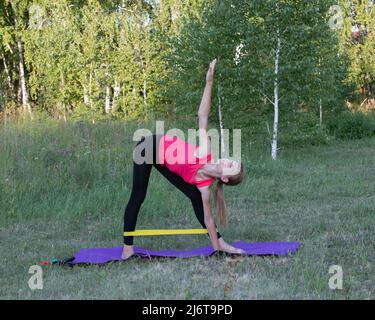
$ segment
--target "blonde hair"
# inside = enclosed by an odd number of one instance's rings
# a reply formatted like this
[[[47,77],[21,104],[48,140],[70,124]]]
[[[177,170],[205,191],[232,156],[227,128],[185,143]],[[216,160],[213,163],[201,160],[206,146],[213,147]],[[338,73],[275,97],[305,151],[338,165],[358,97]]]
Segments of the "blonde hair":
[[[218,181],[214,191],[215,199],[216,212],[219,219],[219,223],[225,227],[227,227],[228,224],[227,219],[227,209],[224,194],[224,190],[223,185],[232,185],[230,186],[236,185],[242,182],[244,177],[244,170],[242,162],[241,164],[241,168],[240,172],[236,175],[229,177],[228,178],[228,182],[224,182],[220,179],[218,179]]]

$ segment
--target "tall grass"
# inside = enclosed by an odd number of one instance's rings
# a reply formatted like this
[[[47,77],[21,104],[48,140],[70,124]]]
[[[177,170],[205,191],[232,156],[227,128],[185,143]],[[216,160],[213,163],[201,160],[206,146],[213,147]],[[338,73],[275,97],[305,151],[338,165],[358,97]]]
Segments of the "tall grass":
[[[234,260],[225,258],[211,259],[166,260],[149,262],[129,262],[102,267],[78,268],[72,269],[44,268],[45,285],[42,291],[31,291],[27,285],[29,266],[51,257],[64,258],[71,255],[81,247],[121,245],[123,212],[131,190],[132,169],[133,131],[141,126],[153,129],[153,123],[100,122],[95,124],[80,122],[36,122],[23,124],[9,124],[0,128],[0,227],[1,249],[4,262],[1,266],[0,298],[146,298],[179,299],[308,298],[318,299],[349,298],[374,298],[374,262],[375,233],[373,221],[375,204],[375,138],[349,141],[331,141],[328,145],[281,149],[278,162],[270,160],[269,150],[262,143],[246,140],[243,144],[243,159],[246,165],[247,177],[242,185],[225,189],[229,213],[229,228],[220,230],[226,240],[267,241],[301,241],[304,245],[296,255],[280,258],[249,257]],[[147,196],[140,212],[137,227],[142,228],[190,228],[199,227],[189,200],[153,169]],[[175,237],[138,238],[135,244],[153,248],[189,248],[208,244],[208,239],[197,236]],[[344,272],[344,290],[331,291],[328,287],[329,267],[334,264],[342,265]]]

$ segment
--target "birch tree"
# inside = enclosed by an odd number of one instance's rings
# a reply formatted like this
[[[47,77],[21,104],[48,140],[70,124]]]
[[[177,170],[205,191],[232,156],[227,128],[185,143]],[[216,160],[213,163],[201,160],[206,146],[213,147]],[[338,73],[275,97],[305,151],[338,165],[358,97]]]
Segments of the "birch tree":
[[[346,80],[347,84],[355,86],[358,91],[361,95],[361,104],[368,102],[375,104],[372,100],[375,95],[375,61],[374,57],[375,47],[375,1],[371,0],[367,1],[355,0],[341,0],[340,4],[343,9],[344,22],[341,34],[342,52],[347,55],[349,62],[349,69],[348,76]]]
[[[0,2],[0,82],[3,99],[3,109],[14,106],[24,114],[39,111],[56,118],[82,117],[90,119],[116,117],[131,119],[155,117],[159,111],[171,116],[191,115],[199,102],[207,63],[215,57],[219,59],[215,81],[212,116],[221,131],[224,127],[247,128],[263,125],[265,118],[269,129],[269,143],[272,159],[277,158],[286,125],[296,112],[317,114],[323,127],[325,114],[341,103],[341,95],[345,93],[340,82],[345,72],[344,63],[349,60],[351,66],[345,83],[367,93],[361,100],[371,101],[374,76],[374,12],[372,2],[349,1],[344,10],[347,14],[341,36],[341,50],[337,50],[336,32],[327,29],[328,8],[337,1],[266,0],[262,1],[176,0],[5,0]],[[361,28],[362,33],[353,33],[352,27]]]
[[[240,77],[239,82],[242,87],[248,88],[249,92],[254,98],[254,103],[258,98],[258,105],[269,110],[266,102],[272,106],[273,126],[268,125],[272,159],[276,160],[278,156],[278,140],[281,122],[287,120],[291,113],[300,112],[316,112],[316,106],[322,101],[330,101],[324,97],[329,96],[333,99],[338,95],[333,91],[329,91],[335,83],[329,76],[330,71],[338,71],[329,66],[337,51],[337,45],[331,35],[327,21],[330,3],[317,0],[307,2],[301,1],[282,1],[270,0],[262,1],[243,2],[240,8],[243,19],[238,21],[243,26],[238,28],[241,32],[241,40],[243,44],[238,65]],[[327,84],[327,90],[318,90]],[[324,37],[331,41],[322,41]],[[320,77],[318,77],[320,60]]]
[[[0,13],[2,17],[0,21],[0,28],[4,33],[2,39],[5,43],[5,49],[10,52],[14,59],[17,59],[18,79],[18,86],[21,98],[21,102],[24,115],[29,115],[32,119],[32,113],[29,98],[27,79],[27,72],[24,59],[24,38],[27,26],[28,19],[27,12],[27,8],[31,5],[32,1],[22,1],[18,0],[12,1],[8,0],[4,0],[0,7]],[[4,66],[7,71],[9,88],[11,92],[13,91],[12,82],[5,55],[3,53],[3,62]]]

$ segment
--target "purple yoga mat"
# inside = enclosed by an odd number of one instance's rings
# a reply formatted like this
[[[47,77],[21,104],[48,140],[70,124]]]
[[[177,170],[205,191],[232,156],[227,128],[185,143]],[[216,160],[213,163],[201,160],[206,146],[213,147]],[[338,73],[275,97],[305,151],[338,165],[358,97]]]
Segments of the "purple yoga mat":
[[[235,247],[243,249],[246,253],[246,255],[285,255],[289,253],[295,253],[302,243],[294,242],[274,242],[252,243],[239,241],[231,244]],[[115,247],[111,248],[81,248],[74,256],[74,260],[69,263],[74,264],[90,263],[95,264],[103,264],[108,262],[121,260],[121,256],[123,247]],[[208,246],[187,250],[150,250],[135,246],[134,248],[136,253],[146,258],[155,258],[159,257],[170,258],[186,258],[202,256],[206,257],[213,253],[214,251],[212,247]]]

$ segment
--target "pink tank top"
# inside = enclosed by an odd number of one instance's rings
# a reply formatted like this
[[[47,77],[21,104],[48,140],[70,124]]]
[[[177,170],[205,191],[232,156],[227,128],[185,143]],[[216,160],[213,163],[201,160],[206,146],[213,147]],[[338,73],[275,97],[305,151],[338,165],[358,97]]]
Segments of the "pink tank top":
[[[211,153],[201,158],[196,157],[194,153],[200,146],[190,144],[178,138],[178,137],[166,134],[159,140],[159,151],[158,156],[160,165],[165,166],[171,171],[182,177],[184,181],[190,184],[195,185],[198,187],[210,186],[214,182],[214,178],[197,181],[196,176],[197,171],[206,163],[211,163],[212,157]]]

